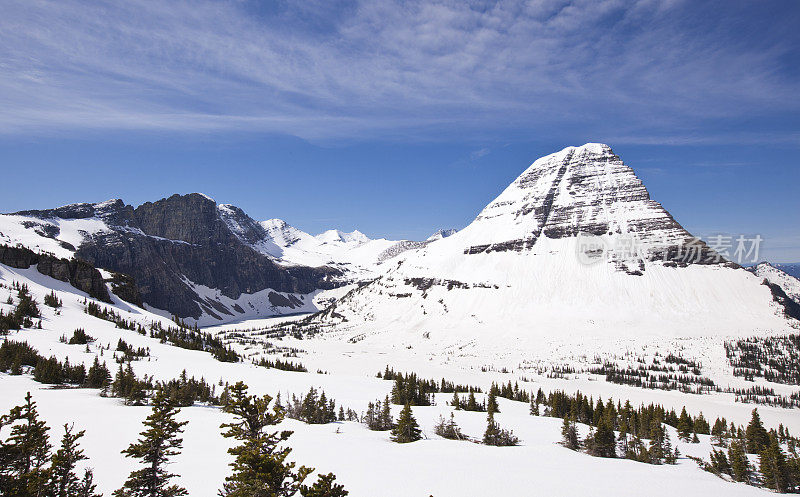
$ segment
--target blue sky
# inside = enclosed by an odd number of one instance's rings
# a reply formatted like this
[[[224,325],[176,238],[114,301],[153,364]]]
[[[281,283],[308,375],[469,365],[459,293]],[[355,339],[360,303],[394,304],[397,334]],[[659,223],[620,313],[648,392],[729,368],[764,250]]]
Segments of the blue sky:
[[[587,141],[607,142],[644,181],[653,196],[693,233],[762,234],[766,257],[782,262],[800,262],[800,196],[796,193],[800,178],[800,3],[795,1],[709,2],[643,0],[463,2],[366,2],[146,1],[106,2],[3,0],[0,21],[0,163],[3,167],[0,212],[119,197],[134,205],[178,192],[202,191],[222,202],[235,203],[259,220],[277,216],[311,233],[334,227],[394,238],[423,238],[440,227],[461,227],[537,157]]]

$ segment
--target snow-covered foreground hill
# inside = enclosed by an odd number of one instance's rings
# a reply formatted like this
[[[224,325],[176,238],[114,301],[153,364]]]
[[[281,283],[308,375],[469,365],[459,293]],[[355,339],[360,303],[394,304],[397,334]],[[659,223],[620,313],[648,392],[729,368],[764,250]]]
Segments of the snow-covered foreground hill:
[[[120,337],[131,346],[149,348],[150,357],[130,363],[138,376],[151,375],[159,381],[178,377],[182,371],[213,383],[245,381],[254,393],[302,394],[313,386],[322,389],[340,405],[362,413],[370,402],[388,395],[392,383],[374,377],[386,364],[400,371],[415,371],[423,377],[440,378],[487,388],[492,381],[521,381],[521,388],[582,390],[595,397],[628,399],[634,404],[654,402],[679,409],[684,405],[695,415],[702,411],[708,419],[723,416],[737,424],[747,422],[752,405],[735,403],[729,394],[694,395],[613,385],[590,377],[550,379],[525,372],[482,372],[478,363],[457,363],[415,348],[366,342],[351,343],[328,336],[299,339],[289,337],[266,340],[256,331],[243,331],[272,324],[275,320],[261,320],[223,326],[209,331],[242,334],[253,341],[235,347],[249,357],[280,356],[275,347],[299,348],[298,357],[311,373],[293,372],[258,367],[248,362],[220,363],[207,353],[178,348],[85,314],[84,293],[32,270],[14,270],[0,264],[0,308],[8,312],[7,297],[15,293],[6,287],[15,282],[27,284],[42,311],[42,327],[13,332],[6,339],[27,341],[43,355],[89,366],[98,355],[114,370],[113,350]],[[645,487],[649,495],[758,495],[764,491],[749,486],[729,483],[700,470],[693,461],[682,457],[676,466],[654,466],[630,461],[595,458],[559,446],[561,423],[559,419],[529,416],[527,404],[500,399],[499,424],[515,432],[522,444],[516,447],[491,447],[469,442],[441,439],[432,432],[439,415],[450,415],[449,395],[437,394],[435,406],[413,408],[426,438],[410,444],[391,443],[388,432],[375,432],[354,421],[311,426],[294,420],[285,420],[282,427],[294,430],[292,458],[323,473],[334,472],[353,497],[380,495],[384,496],[527,495],[532,492],[553,495],[640,495]],[[119,399],[99,397],[97,389],[52,389],[33,381],[29,375],[16,376],[0,373],[0,413],[21,403],[26,391],[31,391],[55,437],[61,424],[71,422],[87,433],[82,443],[104,495],[119,487],[135,464],[119,452],[135,439],[150,408],[126,406]],[[219,425],[227,420],[218,408],[197,405],[183,409],[179,418],[188,420],[183,451],[170,468],[193,497],[214,496],[228,472],[228,441],[221,437]],[[782,423],[794,433],[800,431],[799,411],[759,407],[768,428]],[[457,411],[454,417],[466,435],[480,439],[485,427],[485,413]],[[155,320],[169,325],[167,319],[117,300],[114,307],[122,318],[146,325]],[[710,448],[708,436],[701,436],[701,444],[678,443],[681,454],[707,457]],[[87,346],[65,344],[59,339],[80,327],[97,340]],[[40,304],[53,288],[64,304],[58,311]],[[414,475],[397,485],[397,474]],[[392,406],[395,417],[400,407]],[[314,373],[320,368],[329,374]]]
[[[554,495],[602,495],[639,496],[645,487],[648,495],[661,496],[750,495],[766,495],[764,491],[746,485],[729,483],[699,469],[693,461],[682,458],[676,466],[654,466],[626,460],[600,459],[569,450],[559,445],[561,422],[556,418],[530,417],[525,404],[501,401],[498,421],[522,439],[522,445],[515,447],[489,447],[465,441],[445,440],[433,435],[432,428],[437,417],[452,410],[447,406],[417,407],[414,412],[428,438],[407,445],[390,442],[388,432],[372,432],[359,422],[340,422],[323,425],[309,425],[293,420],[285,420],[279,428],[295,430],[288,443],[293,449],[291,458],[325,473],[333,472],[353,497],[464,496],[514,496],[535,494]],[[76,428],[86,430],[83,446],[95,471],[100,490],[107,495],[120,486],[135,465],[118,454],[142,431],[141,423],[150,411],[148,407],[123,406],[119,400],[99,397],[93,390],[49,390],[26,378],[1,375],[3,394],[0,409],[6,411],[30,390],[45,419],[52,428],[74,421]],[[183,409],[178,419],[189,421],[184,436],[184,449],[169,469],[180,476],[177,480],[193,497],[214,497],[229,471],[226,451],[230,444],[220,434],[219,424],[229,420],[217,408],[196,406]],[[485,414],[459,411],[455,418],[466,434],[479,438],[485,428]],[[682,453],[708,456],[710,445],[705,435],[701,444],[678,444]],[[286,383],[265,379],[258,383],[260,389],[291,388]],[[398,475],[414,475],[398,484]],[[379,395],[386,389],[375,389],[374,394]]]

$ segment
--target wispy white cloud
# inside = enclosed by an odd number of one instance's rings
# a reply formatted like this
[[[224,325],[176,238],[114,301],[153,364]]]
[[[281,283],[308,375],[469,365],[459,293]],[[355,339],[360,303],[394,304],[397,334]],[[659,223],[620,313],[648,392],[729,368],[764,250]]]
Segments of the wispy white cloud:
[[[299,2],[300,7],[264,6],[248,1],[173,0],[169,1],[84,2],[75,0],[7,0],[0,18],[0,133],[6,134],[90,129],[276,132],[317,140],[372,136],[395,137],[509,130],[544,130],[577,125],[609,135],[611,126],[627,142],[665,139],[651,130],[757,113],[798,110],[794,82],[775,72],[776,62],[792,48],[779,39],[751,47],[731,44],[717,33],[687,28],[683,21],[692,4],[646,0],[551,0],[478,2]]]
[[[488,148],[481,148],[470,153],[470,159],[474,161],[486,156],[490,154],[491,150]]]

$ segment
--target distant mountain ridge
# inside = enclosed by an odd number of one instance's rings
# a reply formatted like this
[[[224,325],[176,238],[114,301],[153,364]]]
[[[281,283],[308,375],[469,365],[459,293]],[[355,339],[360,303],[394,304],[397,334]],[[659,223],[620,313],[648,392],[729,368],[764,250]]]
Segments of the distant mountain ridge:
[[[34,250],[56,253],[60,257],[78,257],[97,267],[130,275],[136,280],[144,303],[180,317],[213,322],[259,314],[266,315],[315,309],[308,300],[316,292],[341,285],[342,272],[336,268],[284,265],[257,247],[265,243],[264,228],[239,209],[229,205],[217,206],[213,199],[201,194],[177,195],[133,207],[118,199],[94,204],[76,204],[54,209],[21,212],[0,216],[0,242],[23,245]],[[245,309],[236,301],[244,295],[262,295],[255,302],[247,300],[252,309]]]
[[[783,268],[787,265],[777,264],[771,264],[767,262],[762,262],[757,265],[746,269],[761,278],[763,278],[781,288],[786,295],[800,305],[800,279],[793,275],[786,272]]]
[[[771,265],[779,269],[796,278],[800,279],[800,263],[771,263]]]

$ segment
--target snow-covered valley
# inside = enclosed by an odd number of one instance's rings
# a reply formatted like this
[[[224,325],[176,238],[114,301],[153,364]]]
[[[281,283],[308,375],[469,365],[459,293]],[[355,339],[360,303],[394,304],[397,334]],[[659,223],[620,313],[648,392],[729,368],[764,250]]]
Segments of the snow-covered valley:
[[[259,330],[275,325],[278,318],[256,320],[206,329],[215,334],[247,336],[247,343],[230,342],[244,357],[284,357],[275,347],[297,350],[290,360],[301,361],[310,372],[293,372],[255,366],[248,360],[237,363],[218,362],[208,353],[177,348],[85,313],[86,294],[32,270],[14,270],[0,265],[0,302],[15,294],[9,287],[15,282],[27,285],[42,311],[42,327],[12,332],[4,339],[27,342],[43,355],[89,366],[96,356],[114,368],[114,346],[120,338],[130,345],[149,349],[149,357],[130,362],[137,375],[163,380],[179,377],[184,369],[189,376],[202,377],[219,388],[219,382],[245,381],[255,393],[301,395],[312,386],[321,389],[339,405],[361,413],[369,403],[388,395],[393,383],[374,377],[385,366],[417,373],[423,377],[442,378],[487,389],[492,382],[518,381],[524,389],[581,391],[596,398],[630,400],[633,405],[654,402],[676,410],[684,406],[695,415],[701,412],[710,420],[720,415],[737,424],[747,423],[753,405],[734,402],[733,395],[721,393],[697,395],[612,384],[586,374],[552,378],[515,367],[506,372],[480,370],[488,361],[472,353],[461,360],[414,347],[358,341],[353,343],[326,335],[304,338],[265,339]],[[435,406],[413,408],[425,438],[410,444],[391,443],[388,432],[370,431],[361,423],[349,421],[312,425],[288,418],[281,427],[295,431],[288,444],[293,448],[291,458],[325,473],[333,471],[353,496],[464,495],[524,495],[530,492],[567,495],[588,493],[638,495],[646,483],[652,495],[674,495],[675,488],[687,495],[757,495],[764,491],[744,484],[726,482],[698,468],[695,462],[683,456],[675,466],[596,458],[560,446],[560,419],[530,416],[528,404],[499,398],[498,422],[521,439],[519,447],[490,447],[465,441],[444,440],[432,432],[438,417],[453,412],[465,435],[479,440],[486,424],[484,413],[457,411],[447,404],[451,395],[437,393]],[[0,372],[0,413],[20,403],[26,392],[30,391],[52,429],[69,422],[87,433],[82,443],[101,490],[107,495],[120,486],[135,463],[119,454],[136,436],[150,408],[125,405],[122,399],[101,397],[96,389],[50,387],[33,381],[29,374],[18,376]],[[218,407],[197,404],[182,409],[178,419],[189,421],[184,436],[184,449],[170,468],[192,496],[214,496],[228,472],[230,441],[221,437],[219,425],[229,419]],[[800,431],[800,417],[796,410],[758,406],[767,428],[782,424],[793,433]],[[147,325],[155,321],[171,324],[165,318],[115,299],[114,307],[121,317]],[[711,449],[709,436],[701,435],[699,444],[678,442],[675,430],[669,427],[681,454],[706,457]],[[70,335],[79,326],[95,339],[86,346],[63,343],[59,338]],[[57,310],[40,304],[53,288],[64,305]],[[401,486],[387,484],[398,469],[416,476]],[[707,343],[689,341],[683,351],[702,350]],[[592,351],[599,341],[583,346]],[[618,345],[606,343],[610,351]],[[391,407],[396,416],[400,406]],[[574,478],[576,469],[584,476]],[[6,313],[11,305],[1,304]],[[578,427],[584,436],[588,428]]]

